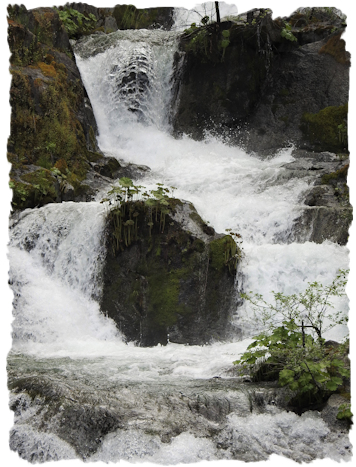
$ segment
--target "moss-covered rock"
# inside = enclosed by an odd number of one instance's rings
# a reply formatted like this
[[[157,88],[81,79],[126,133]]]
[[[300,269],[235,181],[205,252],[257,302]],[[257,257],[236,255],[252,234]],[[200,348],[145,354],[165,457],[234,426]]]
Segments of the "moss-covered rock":
[[[302,115],[318,112],[327,107],[343,107],[348,101],[349,72],[350,58],[341,35],[346,25],[336,9],[314,8],[297,11],[288,18],[278,18],[273,20],[270,11],[261,9],[252,10],[226,22],[187,29],[180,39],[180,52],[176,54],[175,63],[180,82],[176,90],[176,111],[173,124],[176,135],[188,134],[197,139],[203,139],[207,128],[211,133],[225,136],[231,143],[240,145],[248,150],[268,155],[280,148],[292,144],[300,148],[341,152],[337,138],[329,148],[324,144],[317,147],[301,128]],[[340,135],[346,139],[345,127],[340,127]]]
[[[115,19],[119,29],[151,29],[162,28],[169,30],[173,24],[173,8],[169,7],[160,7],[154,8],[138,9],[133,5],[116,5],[113,11],[112,15]]]
[[[38,184],[23,178],[23,174],[28,172],[28,167],[35,165],[47,170],[53,169],[58,161],[64,161],[71,180],[67,184],[82,192],[83,187],[79,186],[86,176],[93,153],[98,150],[95,136],[97,132],[94,116],[77,68],[67,34],[56,10],[49,8],[40,8],[28,11],[24,6],[9,6],[9,44],[12,55],[10,60],[12,79],[10,92],[11,114],[11,132],[8,143],[8,158],[12,165],[10,176],[13,181],[11,185],[15,190],[13,207],[16,209],[38,205],[38,193],[28,187]],[[45,204],[46,200],[61,201],[58,190],[56,177],[50,176],[47,183],[54,183],[51,190],[44,189],[54,196],[41,196],[41,203]]]
[[[218,235],[204,223],[191,204],[175,200],[169,200],[169,214],[164,209],[164,223],[160,211],[148,206],[143,202],[136,202],[123,214],[110,213],[107,230],[107,252],[103,273],[103,292],[101,302],[102,311],[114,320],[121,331],[128,341],[134,341],[143,346],[164,345],[169,341],[174,342],[202,345],[215,339],[223,339],[229,333],[230,319],[236,305],[234,278],[236,270],[237,250],[236,244],[230,236]]]
[[[302,118],[302,123],[301,127],[304,134],[314,146],[318,150],[325,150],[339,152],[343,152],[347,151],[348,140],[347,131],[347,121],[348,105],[346,104],[340,106],[330,106],[325,108],[314,114],[310,113],[305,113]]]
[[[83,3],[68,3],[63,7],[59,7],[68,33],[74,38],[94,32],[110,33],[120,29],[161,29],[170,30],[173,24],[173,13],[174,9],[171,7],[163,7],[138,9],[133,5],[128,4],[117,5],[113,8],[96,7]]]

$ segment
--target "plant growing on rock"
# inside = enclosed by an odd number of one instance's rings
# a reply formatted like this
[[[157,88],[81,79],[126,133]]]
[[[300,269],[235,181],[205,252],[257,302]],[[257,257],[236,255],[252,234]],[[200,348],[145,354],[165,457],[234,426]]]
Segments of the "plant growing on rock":
[[[78,36],[83,34],[92,32],[96,25],[96,17],[91,12],[86,16],[81,13],[75,9],[71,8],[62,8],[63,9],[59,9],[58,12],[60,18],[64,25],[69,37],[74,38]]]
[[[292,42],[296,42],[297,41],[297,37],[292,33],[292,29],[291,25],[286,22],[285,23],[285,27],[282,29],[281,34],[282,37]]]
[[[221,46],[223,50],[222,58],[221,61],[224,61],[225,53],[226,49],[230,43],[230,31],[228,30],[223,30],[222,33],[223,38],[221,42]]]
[[[341,404],[339,407],[337,417],[338,420],[346,420],[350,423],[353,416],[353,415],[351,411],[351,404],[349,403],[344,403],[346,404]]]
[[[134,185],[132,180],[127,177],[122,177],[119,181],[119,185],[112,188],[101,202],[107,204],[109,208],[109,217],[113,223],[113,234],[114,240],[112,244],[114,253],[115,253],[127,247],[134,241],[138,240],[138,219],[141,213],[146,220],[146,223],[149,228],[149,234],[151,238],[152,229],[155,224],[159,226],[159,232],[163,233],[165,228],[166,215],[170,213],[175,200],[168,195],[173,192],[175,187],[167,188],[162,183],[157,183],[157,189],[147,192],[144,187]]]
[[[348,271],[340,270],[336,277],[329,286],[324,286],[318,282],[309,283],[305,291],[298,294],[286,295],[280,293],[272,292],[274,297],[274,303],[267,303],[260,294],[242,294],[242,297],[250,302],[259,320],[265,325],[265,331],[261,332],[249,346],[246,351],[234,364],[241,365],[241,372],[248,368],[254,379],[278,379],[280,385],[289,387],[294,393],[292,403],[302,406],[321,401],[343,386],[345,378],[350,376],[349,365],[347,357],[348,341],[341,345],[327,345],[324,336],[325,332],[340,324],[347,323],[347,318],[342,311],[331,313],[331,309],[335,308],[330,297],[339,297],[345,295],[346,276]]]

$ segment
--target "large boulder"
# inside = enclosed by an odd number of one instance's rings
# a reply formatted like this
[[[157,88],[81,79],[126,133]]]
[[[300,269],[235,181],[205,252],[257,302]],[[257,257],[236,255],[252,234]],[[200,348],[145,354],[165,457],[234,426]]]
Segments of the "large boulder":
[[[122,333],[128,341],[133,341],[142,346],[166,345],[168,341],[183,344],[203,345],[212,341],[226,338],[232,329],[230,321],[237,302],[234,284],[239,251],[233,238],[229,235],[216,234],[214,230],[205,224],[191,204],[170,198],[168,209],[156,216],[155,209],[151,210],[142,202],[136,202],[131,206],[132,219],[131,226],[125,224],[128,218],[128,211],[124,217],[119,217],[114,213],[109,214],[107,230],[107,254],[104,262],[103,275],[103,291],[101,301],[101,310],[108,316],[113,319]]]
[[[308,12],[294,13],[291,17],[272,19],[270,10],[254,10],[240,17],[235,21],[189,29],[180,38],[180,50],[176,57],[176,68],[181,78],[176,90],[174,125],[175,134],[189,134],[196,139],[202,139],[206,129],[228,137],[231,142],[242,145],[248,150],[268,155],[283,147],[293,143],[298,147],[311,150],[343,152],[347,150],[347,105],[348,100],[350,56],[345,50],[345,43],[340,37],[346,25],[337,13],[315,8]]]

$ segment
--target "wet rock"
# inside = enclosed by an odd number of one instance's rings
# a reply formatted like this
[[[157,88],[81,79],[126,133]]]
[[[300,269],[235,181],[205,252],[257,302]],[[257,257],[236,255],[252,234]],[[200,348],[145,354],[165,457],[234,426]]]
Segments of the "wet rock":
[[[311,241],[318,243],[328,240],[344,245],[348,242],[349,230],[353,216],[353,211],[349,201],[349,191],[347,183],[348,159],[344,160],[329,152],[317,153],[297,151],[293,152],[297,157],[295,161],[284,166],[288,171],[292,169],[294,177],[306,176],[310,173],[315,178],[313,186],[305,192],[303,201],[307,208],[302,210],[301,215],[295,220],[291,240],[300,242]]]
[[[318,10],[319,17],[315,16],[312,21],[305,14],[295,15],[289,18],[272,20],[270,12],[263,14],[259,11],[253,11],[253,21],[240,20],[236,23],[221,23],[219,31],[201,28],[182,36],[180,46],[182,56],[176,56],[177,75],[181,75],[181,81],[177,94],[174,127],[176,134],[186,133],[197,139],[203,139],[205,129],[226,137],[230,141],[241,145],[248,150],[267,155],[292,143],[301,148],[316,150],[344,151],[346,139],[340,140],[339,125],[344,125],[341,131],[347,131],[345,117],[349,86],[349,55],[345,50],[345,42],[340,38],[344,27],[342,19],[336,15],[329,15],[329,19]],[[292,32],[298,40],[292,42],[280,35],[286,21],[293,22]],[[221,33],[225,29],[229,31],[229,43],[222,56]]]
[[[338,207],[331,208],[323,206],[314,206],[304,210],[302,214],[295,222],[293,229],[293,235],[294,241],[302,242],[307,241],[312,241],[316,243],[323,243],[326,239],[344,246],[348,242],[349,229],[353,216],[351,207]]]
[[[117,30],[118,28],[117,23],[115,18],[111,16],[109,16],[105,18],[104,29],[105,27],[105,32],[113,32]]]
[[[138,202],[131,207],[137,214],[137,237],[126,247],[124,241],[125,230],[123,230],[121,242],[117,243],[120,233],[115,230],[119,222],[125,223],[125,218],[120,221],[111,219],[108,224],[107,253],[103,270],[103,291],[101,305],[102,312],[112,318],[128,341],[134,341],[143,346],[164,345],[169,341],[184,344],[202,345],[212,341],[226,338],[231,331],[230,317],[236,306],[236,299],[234,286],[235,264],[229,269],[229,247],[236,245],[230,236],[217,234],[205,224],[190,203],[170,199],[171,211],[166,216],[164,227],[160,221],[160,212],[156,222],[155,213],[148,212],[144,204]]]
[[[73,446],[78,455],[84,459],[95,453],[103,440],[104,436],[118,428],[122,427],[122,423],[119,416],[106,408],[89,405],[77,406],[66,407],[61,414],[61,419],[58,431],[58,436]]]
[[[9,42],[11,53],[11,66],[12,80],[10,92],[11,114],[11,134],[8,145],[8,159],[12,165],[10,176],[14,193],[13,208],[20,209],[75,198],[77,189],[84,190],[80,183],[84,178],[92,152],[99,150],[96,140],[97,128],[92,109],[75,62],[69,39],[56,10],[51,8],[39,8],[29,11],[23,6],[9,6]],[[63,168],[62,178],[66,178],[66,183],[52,170],[59,167]],[[61,187],[65,192],[62,199]],[[70,184],[75,191],[67,188]],[[36,171],[30,168],[37,165]],[[33,171],[32,175],[26,173]]]
[[[111,157],[104,157],[96,161],[91,163],[91,167],[95,170],[94,171],[103,176],[112,179],[118,178],[118,177],[121,167],[120,163],[115,158]]]
[[[327,423],[330,429],[334,431],[344,430],[348,430],[349,426],[349,422],[346,420],[341,420],[337,419],[337,415],[339,411],[339,407],[344,404],[348,404],[351,402],[344,397],[338,394],[333,394],[328,400],[325,406],[321,412],[321,416],[323,420]]]

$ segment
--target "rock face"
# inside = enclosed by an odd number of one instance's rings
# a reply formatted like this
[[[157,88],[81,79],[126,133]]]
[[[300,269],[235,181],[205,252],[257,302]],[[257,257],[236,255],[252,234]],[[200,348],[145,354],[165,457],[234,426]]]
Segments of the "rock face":
[[[319,8],[307,13],[296,13],[288,18],[272,20],[269,10],[254,10],[235,22],[227,22],[189,30],[181,37],[180,52],[175,59],[182,79],[177,94],[174,127],[176,134],[187,133],[200,140],[206,129],[227,135],[230,140],[260,154],[269,154],[275,150],[293,143],[298,147],[306,149],[344,152],[347,148],[347,133],[346,122],[349,82],[349,55],[345,50],[345,42],[340,38],[345,25],[337,15],[323,13]]]
[[[12,79],[10,93],[11,113],[11,133],[8,144],[8,159],[12,164],[10,175],[13,192],[13,208],[20,209],[62,200],[62,192],[65,200],[69,191],[73,191],[74,197],[85,192],[85,186],[81,183],[90,169],[90,162],[102,157],[96,142],[97,127],[91,106],[77,69],[67,33],[55,9],[47,8],[40,8],[28,11],[24,6],[9,6],[9,44],[12,55],[10,60]]]
[[[295,222],[290,241],[304,242],[309,241],[320,243],[327,240],[343,245],[347,244],[349,228],[353,218],[352,209],[349,200],[349,189],[347,185],[347,176],[350,159],[341,157],[329,152],[314,153],[302,150],[294,150],[292,154],[296,160],[283,166],[287,169],[286,178],[300,178],[312,173],[315,178],[315,183],[304,193],[304,205],[306,206],[301,215]]]
[[[292,14],[289,18],[272,19],[270,10],[253,10],[232,21],[200,27],[191,27],[180,38],[180,49],[175,58],[177,85],[175,92],[173,126],[176,135],[187,134],[198,140],[204,138],[206,130],[263,157],[275,154],[280,148],[295,145],[293,155],[297,161],[286,166],[288,178],[315,175],[315,183],[305,194],[305,208],[295,224],[290,240],[303,242],[308,240],[320,243],[327,239],[342,244],[347,244],[349,227],[352,220],[352,210],[349,200],[347,181],[348,156],[347,125],[350,56],[346,51],[341,35],[346,25],[336,12],[321,8],[313,8]]]
[[[165,345],[168,341],[183,344],[203,345],[209,342],[227,337],[231,329],[230,318],[236,307],[237,298],[234,291],[235,271],[238,254],[235,243],[231,236],[216,234],[213,229],[203,222],[191,204],[170,199],[171,212],[166,214],[165,224],[162,229],[162,221],[155,221],[155,214],[151,217],[142,203],[137,202],[133,208],[136,216],[138,234],[134,241],[126,247],[115,248],[117,220],[111,217],[108,224],[108,251],[103,270],[103,292],[101,302],[101,310],[108,316],[112,318],[128,341],[134,341],[143,346]]]
[[[133,5],[117,5],[113,8],[99,8],[83,3],[71,3],[61,8],[71,8],[76,10],[85,15],[92,14],[97,18],[95,30],[109,33],[121,29],[158,29],[162,28],[166,30],[170,30],[173,24],[173,7],[163,7],[138,9]]]
[[[321,416],[323,420],[327,423],[331,430],[335,431],[340,430],[347,431],[350,425],[349,421],[337,418],[337,415],[340,410],[340,406],[345,405],[350,405],[350,399],[346,398],[339,394],[332,394],[321,412]]]

